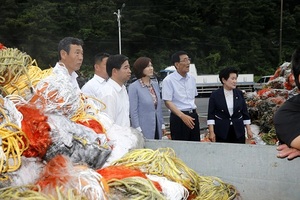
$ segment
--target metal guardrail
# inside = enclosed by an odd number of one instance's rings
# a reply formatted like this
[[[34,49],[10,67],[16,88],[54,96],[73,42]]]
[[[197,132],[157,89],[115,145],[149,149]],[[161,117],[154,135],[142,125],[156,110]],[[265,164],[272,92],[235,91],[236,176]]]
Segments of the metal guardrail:
[[[222,87],[224,85],[220,84],[213,84],[199,85],[198,83],[197,88],[198,95],[199,94],[210,94],[214,91]],[[241,90],[244,90],[246,92],[253,92],[254,90],[254,83],[248,83],[244,84],[238,84],[237,87],[238,88]]]

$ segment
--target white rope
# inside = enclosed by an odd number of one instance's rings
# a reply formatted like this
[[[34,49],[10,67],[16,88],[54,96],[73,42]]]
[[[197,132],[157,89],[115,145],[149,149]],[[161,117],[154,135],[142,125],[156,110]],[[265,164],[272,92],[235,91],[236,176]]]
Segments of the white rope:
[[[155,175],[150,175],[148,174],[146,175],[150,180],[158,182],[160,185],[161,186],[163,195],[165,196],[167,200],[185,200],[188,198],[189,194],[188,190],[185,187],[178,183],[171,181],[164,177],[160,177]]]
[[[42,97],[47,101],[42,103],[39,99],[36,103],[37,107],[43,108],[45,113],[59,114],[66,116],[70,119],[76,112],[80,106],[80,92],[73,87],[68,77],[62,74],[56,75],[58,74],[54,74],[47,77],[39,82],[36,87],[35,91],[41,90],[47,85],[46,89],[41,93]]]
[[[81,191],[88,199],[99,200],[106,200],[105,192],[102,184],[101,183],[102,176],[94,170],[87,168],[86,170],[80,171],[79,172],[78,180],[79,182],[79,191]],[[85,185],[82,185],[82,183],[85,183]]]

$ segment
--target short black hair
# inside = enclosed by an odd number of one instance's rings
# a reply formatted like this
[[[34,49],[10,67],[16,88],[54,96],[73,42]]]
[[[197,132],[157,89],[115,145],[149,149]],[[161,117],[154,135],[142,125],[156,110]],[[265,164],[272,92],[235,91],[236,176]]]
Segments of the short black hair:
[[[112,75],[112,71],[114,67],[115,68],[119,70],[124,62],[130,59],[124,55],[120,54],[115,54],[117,55],[110,55],[108,58],[106,65],[106,70],[109,77],[113,76]]]
[[[171,57],[171,61],[172,65],[176,66],[175,65],[176,62],[180,62],[180,56],[183,55],[188,55],[188,53],[184,51],[178,51],[174,53]]]
[[[292,59],[291,63],[292,67],[292,72],[294,76],[295,80],[295,84],[297,85],[298,89],[300,89],[299,77],[300,73],[300,47],[299,47],[293,52],[292,56],[291,61]]]
[[[95,63],[100,62],[105,58],[110,56],[110,54],[103,52],[99,53],[97,53],[94,57],[94,63],[97,64]]]
[[[63,50],[67,52],[69,55],[70,49],[70,45],[76,45],[83,46],[83,44],[84,44],[82,40],[77,38],[71,37],[66,37],[61,40],[60,41],[58,45],[58,57],[60,61],[61,59],[60,51]]]
[[[237,70],[233,67],[229,67],[222,69],[219,73],[219,78],[221,83],[223,84],[223,83],[222,79],[224,78],[225,80],[229,80],[228,79],[231,73],[235,73],[238,77],[238,70]]]

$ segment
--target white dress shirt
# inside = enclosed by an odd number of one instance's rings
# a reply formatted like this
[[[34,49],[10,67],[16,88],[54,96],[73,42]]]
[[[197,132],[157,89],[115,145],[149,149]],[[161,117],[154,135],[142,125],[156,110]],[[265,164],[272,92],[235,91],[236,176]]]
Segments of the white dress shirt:
[[[124,85],[120,86],[118,83],[111,79],[108,79],[107,83],[105,84],[101,93],[100,101],[101,100],[106,105],[106,109],[103,110],[103,112],[107,113],[115,123],[116,124],[122,126],[130,127],[129,110],[129,99],[127,91],[125,86]]]
[[[233,102],[234,102],[233,97],[233,90],[228,90],[224,89],[224,94],[226,101],[227,106],[230,116],[232,116],[233,112],[233,105],[234,107]]]
[[[102,97],[101,93],[105,84],[106,84],[106,80],[99,76],[95,74],[94,74],[93,78],[88,81],[81,89],[82,93],[88,96],[92,96],[97,98],[100,99],[101,95]]]

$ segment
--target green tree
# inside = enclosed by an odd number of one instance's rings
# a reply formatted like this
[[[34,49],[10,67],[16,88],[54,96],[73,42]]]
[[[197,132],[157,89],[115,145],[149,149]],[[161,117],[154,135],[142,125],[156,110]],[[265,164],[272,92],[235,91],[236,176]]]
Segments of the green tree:
[[[138,56],[147,56],[152,58],[156,72],[171,64],[170,57],[173,52],[180,50],[187,51],[195,64],[199,73],[216,73],[225,66],[236,66],[241,73],[254,73],[258,76],[274,71],[284,61],[289,61],[292,53],[298,44],[300,33],[299,27],[300,19],[300,6],[297,0],[284,0],[283,11],[282,47],[281,58],[279,58],[280,10],[281,0],[241,0],[237,1],[229,0],[217,0],[213,1],[203,0],[196,1],[192,0],[187,0],[183,2],[172,0],[132,0],[128,2],[117,0],[82,0],[78,1],[64,0],[5,0],[0,6],[1,10],[0,18],[2,22],[0,26],[0,42],[9,47],[16,47],[32,56],[38,63],[41,68],[46,68],[55,64],[57,60],[57,44],[62,37],[71,36],[78,37],[84,40],[84,62],[82,68],[83,73],[92,73],[93,57],[96,53],[104,51],[113,54],[118,53],[118,26],[116,15],[112,14],[125,2],[126,6],[122,11],[121,25],[122,41],[122,53],[128,56],[131,64]]]

